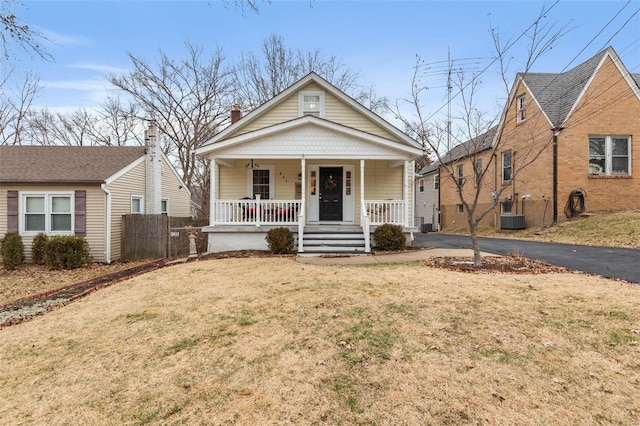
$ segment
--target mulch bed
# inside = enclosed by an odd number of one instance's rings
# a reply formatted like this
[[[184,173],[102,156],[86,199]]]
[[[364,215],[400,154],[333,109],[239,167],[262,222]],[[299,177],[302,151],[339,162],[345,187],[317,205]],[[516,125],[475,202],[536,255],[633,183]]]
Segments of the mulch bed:
[[[540,261],[528,259],[523,257],[515,256],[496,257],[494,256],[483,256],[481,266],[474,266],[472,257],[435,257],[426,261],[427,266],[442,268],[449,270],[471,273],[510,273],[533,274],[564,273],[568,272],[568,269],[560,267]]]

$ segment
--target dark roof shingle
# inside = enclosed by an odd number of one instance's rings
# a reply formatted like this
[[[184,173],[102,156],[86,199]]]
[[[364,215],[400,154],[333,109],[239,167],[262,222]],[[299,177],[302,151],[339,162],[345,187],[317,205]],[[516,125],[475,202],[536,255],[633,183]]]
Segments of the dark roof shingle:
[[[0,146],[0,182],[26,183],[30,182],[93,183],[103,183],[108,178],[144,155],[145,147],[117,147],[95,146],[88,147],[68,146]]]

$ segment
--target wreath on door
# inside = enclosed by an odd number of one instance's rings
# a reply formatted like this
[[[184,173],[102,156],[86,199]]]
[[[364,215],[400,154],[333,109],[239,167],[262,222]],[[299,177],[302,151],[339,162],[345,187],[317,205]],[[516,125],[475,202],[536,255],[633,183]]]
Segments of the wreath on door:
[[[337,183],[335,179],[334,179],[332,175],[329,175],[328,179],[325,181],[325,185],[324,186],[326,190],[333,190],[337,187]]]

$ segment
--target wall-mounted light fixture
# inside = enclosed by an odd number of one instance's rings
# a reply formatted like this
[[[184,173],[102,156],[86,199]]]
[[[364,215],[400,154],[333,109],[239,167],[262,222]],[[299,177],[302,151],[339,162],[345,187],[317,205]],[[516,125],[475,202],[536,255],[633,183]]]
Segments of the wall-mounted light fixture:
[[[298,173],[298,181],[301,181],[302,179],[302,173]]]
[[[247,170],[254,170],[259,168],[259,166],[257,163],[256,164],[252,158],[251,161],[248,163],[246,165]]]

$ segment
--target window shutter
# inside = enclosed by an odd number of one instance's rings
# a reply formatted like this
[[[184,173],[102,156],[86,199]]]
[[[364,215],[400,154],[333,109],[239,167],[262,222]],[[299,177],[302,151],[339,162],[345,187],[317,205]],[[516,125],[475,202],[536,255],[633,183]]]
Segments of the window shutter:
[[[79,190],[75,192],[75,202],[74,206],[75,218],[75,235],[84,237],[86,234],[86,190]]]
[[[18,191],[7,191],[7,233],[19,233],[18,224]]]

